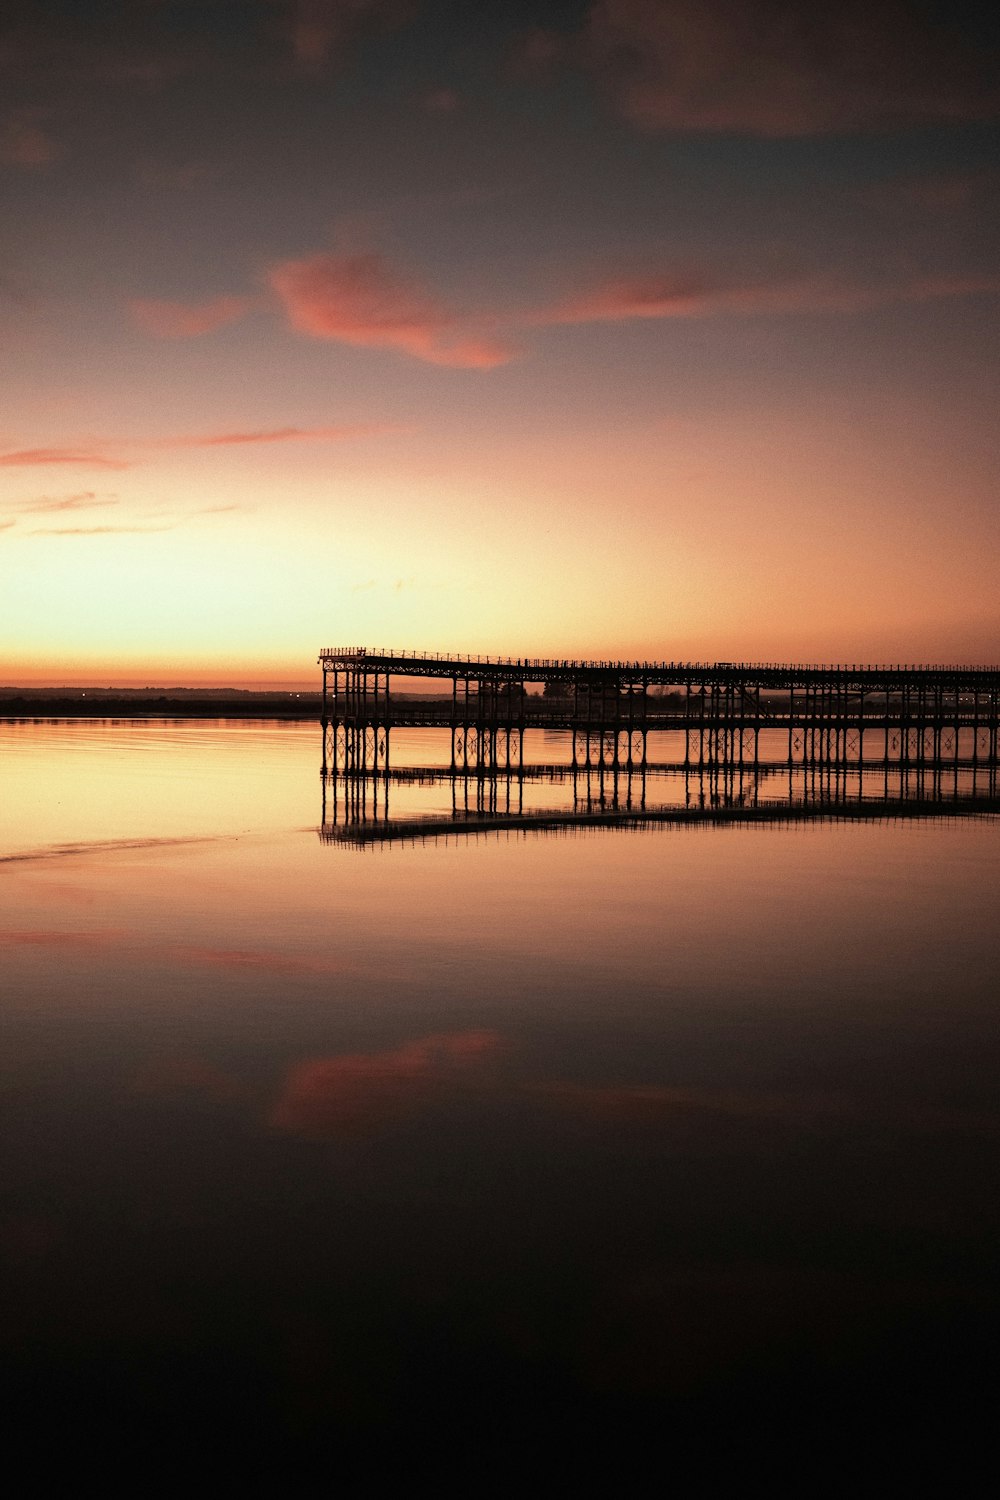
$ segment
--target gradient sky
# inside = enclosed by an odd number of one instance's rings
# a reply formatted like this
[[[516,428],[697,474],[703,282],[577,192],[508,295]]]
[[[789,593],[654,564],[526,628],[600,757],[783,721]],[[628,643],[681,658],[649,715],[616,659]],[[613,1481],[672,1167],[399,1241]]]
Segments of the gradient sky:
[[[1000,659],[997,359],[1000,52],[997,27],[961,4],[738,4],[731,0],[617,0],[489,5],[427,0],[129,0],[80,4],[8,0],[0,27],[0,635],[3,682],[308,682],[319,646],[353,643],[446,650],[684,658],[981,662]]]

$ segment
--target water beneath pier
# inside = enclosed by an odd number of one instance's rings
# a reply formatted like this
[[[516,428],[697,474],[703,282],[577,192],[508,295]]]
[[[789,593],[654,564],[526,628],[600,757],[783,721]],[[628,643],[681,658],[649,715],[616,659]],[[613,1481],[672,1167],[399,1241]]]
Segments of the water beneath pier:
[[[810,784],[807,769],[693,781],[652,743],[645,781],[571,771],[567,736],[537,737],[531,776],[454,780],[442,732],[393,730],[394,780],[322,781],[318,726],[255,724],[0,724],[4,793],[0,816],[4,1132],[0,1246],[5,1415],[41,1473],[56,1445],[107,1476],[149,1471],[266,1479],[292,1494],[317,1480],[367,1494],[391,1473],[408,1485],[436,1477],[475,1494],[599,1479],[635,1494],[640,1459],[743,1484],[754,1471],[803,1493],[852,1479],[863,1448],[894,1477],[944,1464],[959,1487],[973,1457],[989,1460],[1000,1314],[997,1288],[1000,1055],[997,1040],[999,830],[989,768],[953,767],[941,775],[856,766]]]

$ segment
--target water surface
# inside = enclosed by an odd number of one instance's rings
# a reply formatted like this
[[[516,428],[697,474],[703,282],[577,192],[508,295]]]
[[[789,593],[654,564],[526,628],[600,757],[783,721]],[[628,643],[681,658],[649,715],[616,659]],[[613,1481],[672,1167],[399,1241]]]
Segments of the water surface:
[[[756,1470],[789,1487],[850,1475],[865,1444],[896,1474],[983,1458],[997,1391],[997,1003],[999,828],[991,817],[533,830],[365,843],[325,837],[318,726],[72,723],[0,725],[0,940],[3,944],[2,1341],[12,1430],[38,1430],[41,1465],[54,1438],[107,1467],[156,1462],[190,1471],[198,1442],[227,1475],[273,1476],[291,1490],[317,1472],[359,1494],[391,1473],[412,1484],[430,1475],[471,1493],[593,1480],[634,1489],[641,1457],[737,1482]],[[451,818],[456,788],[449,781],[390,786],[393,818]],[[393,734],[396,764],[429,767],[447,759],[446,736]],[[519,790],[533,808],[573,812],[572,787],[543,778]],[[566,743],[552,735],[539,761],[565,765]],[[682,799],[672,779],[659,801]]]

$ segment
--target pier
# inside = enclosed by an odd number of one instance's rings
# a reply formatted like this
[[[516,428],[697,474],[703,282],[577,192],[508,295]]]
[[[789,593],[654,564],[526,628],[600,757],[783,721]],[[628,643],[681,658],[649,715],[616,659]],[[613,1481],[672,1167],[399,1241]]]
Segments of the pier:
[[[818,665],[575,660],[394,651],[356,646],[324,648],[317,659],[322,670],[323,774],[387,772],[391,765],[391,731],[403,727],[437,727],[450,731],[450,770],[458,774],[485,774],[525,767],[525,741],[531,731],[562,730],[571,734],[571,767],[605,767],[630,773],[650,766],[650,736],[675,748],[671,761],[730,779],[746,768],[767,764],[831,768],[854,762],[920,767],[997,765],[1000,724],[1000,668],[995,666],[879,665]],[[413,680],[425,682],[435,699],[415,702]],[[394,688],[403,679],[411,692]]]

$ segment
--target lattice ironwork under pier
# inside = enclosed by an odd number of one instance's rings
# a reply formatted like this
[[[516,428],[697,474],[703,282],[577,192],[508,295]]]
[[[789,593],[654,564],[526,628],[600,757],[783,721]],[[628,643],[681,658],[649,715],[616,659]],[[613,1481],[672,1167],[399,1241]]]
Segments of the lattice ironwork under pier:
[[[351,647],[323,649],[319,657],[323,678],[324,767],[351,773],[389,767],[391,729],[434,726],[450,730],[451,768],[488,772],[524,765],[527,731],[561,729],[572,733],[572,764],[640,768],[649,762],[651,734],[682,736],[684,763],[725,767],[759,763],[764,743],[771,759],[779,742],[787,764],[831,765],[872,756],[900,763],[997,763],[1000,734],[1000,667],[970,667],[579,661],[397,652]],[[393,679],[422,680],[437,688],[439,697],[424,703],[390,687]]]

